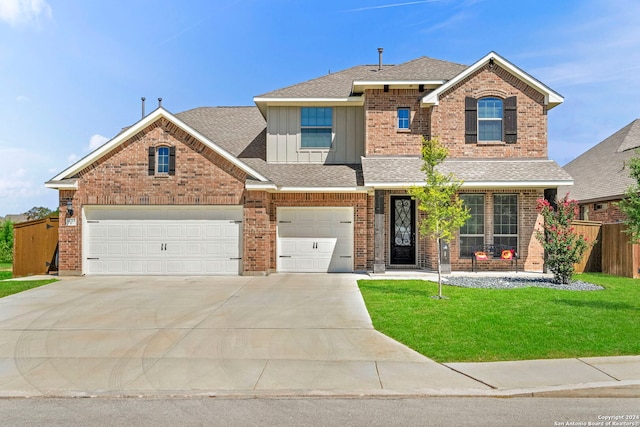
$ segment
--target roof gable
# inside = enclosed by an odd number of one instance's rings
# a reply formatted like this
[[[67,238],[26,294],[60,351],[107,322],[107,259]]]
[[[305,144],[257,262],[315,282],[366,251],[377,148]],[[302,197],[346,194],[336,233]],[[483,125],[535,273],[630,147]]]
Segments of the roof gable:
[[[616,152],[622,152],[635,149],[640,148],[640,119],[636,119],[631,123],[620,131],[626,131],[626,132]]]
[[[537,91],[544,95],[545,105],[550,109],[562,103],[564,99],[561,95],[554,91],[544,84],[494,52],[491,52],[447,82],[425,96],[422,100],[422,105],[427,106],[438,105],[440,95],[489,63],[495,63],[509,72]]]
[[[164,118],[182,130],[200,141],[219,155],[245,172],[249,175],[260,181],[269,181],[265,177],[224,149],[174,115],[160,107],[133,125],[125,129],[112,139],[77,162],[73,164],[46,183],[46,187],[58,189],[77,187],[77,181],[73,179],[75,175],[101,158],[107,155],[142,130],[160,118]]]

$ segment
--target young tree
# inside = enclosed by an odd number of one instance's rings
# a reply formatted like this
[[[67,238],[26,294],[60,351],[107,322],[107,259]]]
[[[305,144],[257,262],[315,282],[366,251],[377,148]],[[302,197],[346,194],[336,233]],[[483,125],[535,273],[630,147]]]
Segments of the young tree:
[[[580,261],[589,244],[584,236],[577,234],[571,224],[578,214],[578,204],[576,200],[570,200],[567,193],[562,200],[558,200],[556,209],[545,199],[538,199],[538,211],[544,218],[543,231],[536,231],[536,237],[542,245],[545,251],[547,265],[554,275],[554,282],[561,284],[569,284],[574,272],[574,264]]]
[[[467,208],[465,208],[462,200],[457,195],[462,183],[451,174],[445,174],[437,170],[437,166],[443,163],[448,155],[448,150],[435,139],[427,140],[423,137],[422,155],[423,163],[422,170],[425,174],[425,186],[411,187],[408,192],[418,203],[418,208],[425,213],[419,225],[420,234],[435,239],[437,246],[438,294],[437,298],[443,299],[442,290],[440,246],[443,241],[449,243],[456,233],[464,224],[470,216]]]
[[[632,243],[640,243],[640,156],[640,150],[636,150],[636,156],[631,158],[627,166],[629,167],[631,177],[636,180],[636,184],[630,186],[625,193],[625,198],[616,204],[620,210],[625,216],[624,222],[627,227],[625,232],[629,234]]]

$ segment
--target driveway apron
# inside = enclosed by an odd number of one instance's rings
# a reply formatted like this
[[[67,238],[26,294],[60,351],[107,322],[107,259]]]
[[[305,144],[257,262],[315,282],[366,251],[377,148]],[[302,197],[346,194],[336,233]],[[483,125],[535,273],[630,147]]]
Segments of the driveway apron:
[[[68,278],[56,283],[0,299],[0,396],[70,396],[83,395],[126,396],[185,395],[208,394],[213,395],[390,394],[452,389],[485,390],[486,386],[436,363],[374,330],[356,282],[361,276],[350,274],[277,274],[264,277],[92,277]]]

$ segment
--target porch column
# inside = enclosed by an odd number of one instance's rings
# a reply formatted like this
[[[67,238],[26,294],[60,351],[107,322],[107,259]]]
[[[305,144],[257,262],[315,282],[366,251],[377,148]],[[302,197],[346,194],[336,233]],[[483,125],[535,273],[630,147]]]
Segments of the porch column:
[[[375,190],[374,199],[374,264],[373,273],[385,273],[385,259],[384,248],[385,230],[384,195],[384,191],[380,190]]]

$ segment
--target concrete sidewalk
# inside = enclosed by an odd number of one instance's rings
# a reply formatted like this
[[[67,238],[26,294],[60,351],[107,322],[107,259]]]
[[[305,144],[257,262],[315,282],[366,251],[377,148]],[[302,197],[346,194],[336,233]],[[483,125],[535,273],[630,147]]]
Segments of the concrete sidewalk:
[[[550,395],[561,393],[619,394],[640,397],[640,356],[488,363],[437,363],[374,330],[355,280],[365,277],[351,274],[311,275],[278,274],[265,277],[96,277],[66,278],[56,283],[0,299],[0,396],[144,396],[191,395],[286,396],[319,395],[346,396],[375,395],[493,396]]]

